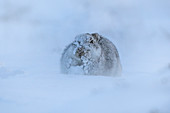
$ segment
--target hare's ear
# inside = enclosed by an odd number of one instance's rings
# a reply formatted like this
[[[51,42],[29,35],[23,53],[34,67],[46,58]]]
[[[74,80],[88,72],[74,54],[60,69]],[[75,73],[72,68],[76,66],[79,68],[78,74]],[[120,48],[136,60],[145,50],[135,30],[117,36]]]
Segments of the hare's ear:
[[[97,43],[100,39],[100,35],[97,33],[92,33],[91,35],[93,36]]]

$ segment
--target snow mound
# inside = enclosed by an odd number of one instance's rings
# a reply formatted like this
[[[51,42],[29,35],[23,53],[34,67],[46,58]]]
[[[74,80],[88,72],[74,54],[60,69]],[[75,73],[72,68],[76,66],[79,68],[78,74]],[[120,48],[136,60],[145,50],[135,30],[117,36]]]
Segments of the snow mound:
[[[10,70],[5,67],[0,67],[0,78],[7,78],[11,76],[19,75],[25,73],[23,71],[17,70]]]

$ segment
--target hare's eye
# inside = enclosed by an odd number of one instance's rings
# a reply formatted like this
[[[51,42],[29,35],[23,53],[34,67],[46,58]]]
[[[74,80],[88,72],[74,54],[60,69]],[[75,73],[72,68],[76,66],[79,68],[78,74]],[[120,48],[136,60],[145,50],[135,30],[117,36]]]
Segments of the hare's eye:
[[[92,40],[89,42],[92,44],[95,42]]]
[[[93,37],[90,37],[89,42],[89,43],[93,44],[94,42],[94,41]]]

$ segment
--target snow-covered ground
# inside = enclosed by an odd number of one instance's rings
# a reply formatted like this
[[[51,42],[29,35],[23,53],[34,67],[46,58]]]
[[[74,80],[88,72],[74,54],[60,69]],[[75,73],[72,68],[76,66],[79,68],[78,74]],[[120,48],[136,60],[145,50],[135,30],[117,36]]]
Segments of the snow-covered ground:
[[[159,1],[157,0],[106,0],[86,0],[82,1],[76,0],[64,0],[60,1],[54,0],[14,0],[0,0],[0,113],[170,113],[170,18],[170,1],[166,0]],[[123,73],[121,77],[90,76],[78,75],[64,75],[60,73],[60,58],[65,46],[72,42],[77,34],[86,33],[98,32],[112,41],[118,49],[123,67]]]

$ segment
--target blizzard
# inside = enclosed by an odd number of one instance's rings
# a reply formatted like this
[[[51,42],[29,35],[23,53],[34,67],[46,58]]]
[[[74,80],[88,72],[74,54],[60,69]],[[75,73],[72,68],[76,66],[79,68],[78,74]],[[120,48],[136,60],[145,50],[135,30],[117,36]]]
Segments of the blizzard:
[[[53,0],[14,0],[0,0],[0,113],[170,113],[170,19],[170,15],[169,10],[170,2],[167,0],[158,1],[158,0],[107,0],[86,0],[82,1],[74,0],[65,0],[61,1]],[[76,35],[83,33],[96,33],[96,32],[104,36],[114,43],[118,50],[123,70],[122,76],[118,77],[111,77],[105,76],[63,74],[60,71],[60,59],[63,51],[67,45],[73,41]]]

